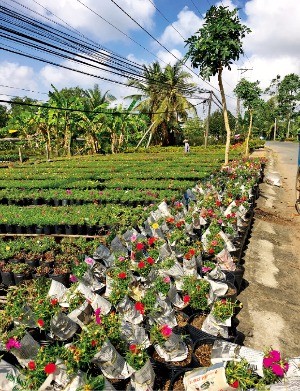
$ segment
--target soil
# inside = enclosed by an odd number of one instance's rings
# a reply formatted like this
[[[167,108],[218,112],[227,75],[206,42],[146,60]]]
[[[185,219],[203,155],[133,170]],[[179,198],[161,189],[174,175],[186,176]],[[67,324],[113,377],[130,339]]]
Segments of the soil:
[[[182,374],[174,383],[172,389],[172,391],[183,391],[185,390],[183,382],[184,374]],[[162,391],[168,391],[170,386],[171,381],[169,380],[167,380],[167,381],[161,390]]]
[[[259,185],[260,192],[254,211],[254,219],[249,240],[243,258],[245,268],[244,281],[241,294],[237,297],[243,303],[243,308],[238,315],[238,330],[245,336],[244,345],[261,351],[266,347],[272,346],[273,349],[279,350],[288,357],[299,357],[300,324],[299,317],[300,304],[299,300],[300,294],[300,216],[295,209],[295,188],[297,165],[296,149],[298,146],[292,143],[271,142],[265,149],[254,153],[255,156],[265,156],[269,159],[265,169],[265,177],[271,172],[278,172],[283,185],[279,187],[264,182]]]
[[[203,323],[207,316],[208,315],[203,315],[201,314],[199,315],[194,318],[193,319],[190,323],[190,324],[196,328],[200,329],[201,330]]]
[[[213,345],[211,344],[202,344],[204,345],[199,345],[194,351],[194,353],[198,360],[201,366],[206,367],[210,366],[211,364],[211,354]]]
[[[188,317],[186,317],[181,313],[176,313],[176,318],[178,325],[178,327],[183,327],[187,325],[187,323]]]

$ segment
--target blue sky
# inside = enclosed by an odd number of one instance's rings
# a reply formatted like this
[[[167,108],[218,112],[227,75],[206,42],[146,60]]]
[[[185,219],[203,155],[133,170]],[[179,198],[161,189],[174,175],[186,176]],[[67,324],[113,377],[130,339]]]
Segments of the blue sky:
[[[175,62],[175,57],[182,58],[186,51],[183,38],[188,38],[201,27],[205,13],[212,4],[240,8],[240,16],[245,24],[253,31],[244,40],[245,56],[228,71],[224,72],[224,85],[228,99],[229,108],[234,111],[235,101],[232,91],[241,76],[246,77],[252,81],[259,80],[262,87],[267,87],[272,79],[278,74],[283,77],[290,72],[299,73],[300,33],[300,24],[298,20],[300,13],[300,0],[226,0],[215,2],[211,0],[64,0],[57,1],[47,0],[13,0],[0,0],[0,4],[5,7],[13,7],[20,12],[30,14],[29,10],[19,6],[21,4],[60,23],[66,22],[71,27],[75,28],[86,36],[107,48],[135,62],[148,64],[159,59],[162,65]],[[24,57],[0,50],[0,99],[10,99],[10,95],[28,96],[42,100],[48,97],[37,92],[49,92],[52,83],[57,88],[81,86],[85,88],[92,88],[93,84],[98,83],[102,91],[110,90],[121,102],[123,97],[134,93],[127,87],[102,81],[70,71],[28,59]],[[210,78],[210,86],[193,74],[193,79],[200,87],[213,90],[218,94],[217,78]],[[146,30],[171,52],[173,56],[161,46],[119,9],[117,5],[122,8]],[[0,48],[4,44],[15,45],[0,38]],[[15,87],[37,91],[35,92],[24,91],[8,87]],[[242,75],[239,68],[251,68]],[[109,74],[102,72],[105,77],[116,78]],[[105,22],[101,17],[118,28],[117,29]],[[67,61],[53,59],[67,65]],[[36,18],[45,21],[42,17],[32,14]],[[138,45],[131,40],[137,41]],[[54,15],[59,16],[59,20]]]

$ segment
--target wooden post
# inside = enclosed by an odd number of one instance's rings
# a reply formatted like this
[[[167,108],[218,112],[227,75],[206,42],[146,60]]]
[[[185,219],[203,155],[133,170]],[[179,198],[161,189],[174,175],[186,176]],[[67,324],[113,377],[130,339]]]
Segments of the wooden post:
[[[21,150],[20,146],[18,149],[19,153],[19,159],[21,163],[23,162]]]

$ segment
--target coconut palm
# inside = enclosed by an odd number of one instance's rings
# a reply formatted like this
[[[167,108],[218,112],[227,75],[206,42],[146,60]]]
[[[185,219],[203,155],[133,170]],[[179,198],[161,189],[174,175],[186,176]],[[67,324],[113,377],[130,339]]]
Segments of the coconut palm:
[[[186,99],[196,92],[196,85],[188,81],[192,76],[188,73],[183,71],[180,62],[175,63],[173,66],[169,64],[163,70],[157,61],[148,67],[144,65],[143,81],[129,80],[128,85],[138,88],[143,93],[129,96],[140,101],[136,108],[144,113],[148,113],[150,120],[150,126],[149,130],[150,134],[148,146],[152,137],[155,143],[165,145],[174,145],[180,136],[180,123],[187,119],[189,111],[196,112],[195,107]]]

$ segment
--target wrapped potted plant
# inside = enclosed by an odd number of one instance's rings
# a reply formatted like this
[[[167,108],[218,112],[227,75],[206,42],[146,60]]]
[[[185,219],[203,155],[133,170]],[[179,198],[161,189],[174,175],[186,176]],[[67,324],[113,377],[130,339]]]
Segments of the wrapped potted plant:
[[[133,343],[129,345],[127,352],[126,351],[125,355],[126,362],[135,370],[131,377],[131,383],[133,388],[137,390],[142,389],[153,388],[155,378],[155,374],[151,363],[149,359],[149,356],[144,347]]]

